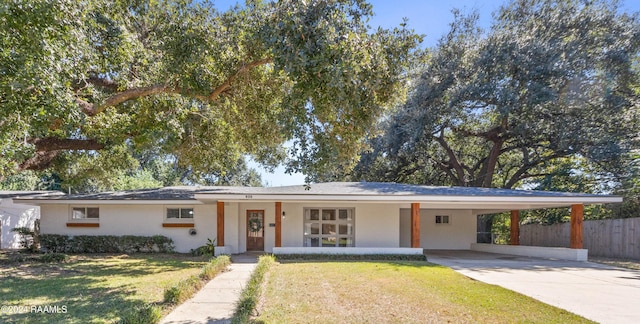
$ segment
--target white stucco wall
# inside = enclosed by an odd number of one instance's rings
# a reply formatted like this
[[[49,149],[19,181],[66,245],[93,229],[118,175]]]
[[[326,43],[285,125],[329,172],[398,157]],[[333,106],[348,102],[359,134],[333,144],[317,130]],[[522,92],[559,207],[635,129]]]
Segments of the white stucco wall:
[[[207,238],[216,238],[216,205],[180,205],[184,208],[194,208],[194,227],[198,233],[193,236],[189,234],[190,228],[181,227],[175,228],[162,226],[165,219],[165,205],[86,205],[90,207],[100,207],[99,227],[67,227],[70,217],[70,208],[77,205],[41,205],[41,234],[91,235],[136,235],[143,236],[162,235],[171,238],[174,242],[177,252],[187,252],[206,243]],[[173,204],[169,207],[178,207]]]
[[[151,205],[122,204],[114,205],[100,205],[100,228],[82,227],[66,227],[69,221],[71,208],[78,205],[51,205],[41,206],[41,233],[76,235],[139,235],[143,236],[162,235],[172,238],[178,252],[186,252],[206,243],[207,238],[215,238],[217,234],[217,209],[215,204],[182,205],[182,207],[193,207],[195,212],[194,223],[198,234],[194,236],[189,235],[189,228],[179,228],[163,227],[166,206],[161,204]],[[399,204],[367,203],[334,203],[314,202],[294,203],[282,202],[282,211],[286,214],[282,222],[282,247],[303,247],[303,214],[305,208],[355,208],[355,246],[364,248],[375,247],[393,248],[410,246],[410,210]],[[476,216],[469,210],[435,210],[421,209],[421,247],[429,249],[469,249],[471,244],[476,242]],[[226,202],[225,207],[225,250],[233,254],[246,252],[246,210],[265,210],[264,236],[266,252],[272,252],[275,244],[275,228],[268,225],[275,222],[275,202]],[[450,215],[450,224],[435,224],[435,215]],[[86,205],[93,208],[98,205]]]
[[[472,214],[471,210],[450,210],[420,209],[420,243],[421,247],[427,249],[464,250],[469,250],[472,243],[476,243],[477,237],[477,216]],[[406,247],[410,246],[410,209],[404,208],[400,210],[400,242],[402,247]],[[435,224],[435,215],[449,215],[450,224]]]
[[[238,204],[226,202],[224,207],[225,209],[225,240],[224,245],[227,249],[228,253],[235,254],[240,253],[239,247],[240,229],[240,223],[238,215]],[[216,220],[217,223],[217,217]]]
[[[286,213],[286,217],[282,221],[282,247],[303,247],[303,239],[304,209],[317,207],[326,208],[355,208],[355,247],[399,247],[399,242],[398,229],[400,204],[360,203],[327,203],[310,202],[306,203],[283,203],[282,210]]]
[[[33,228],[35,220],[39,218],[40,208],[35,206],[16,204],[9,198],[0,199],[0,249],[17,249],[21,248],[20,243],[20,235],[12,231],[13,228],[20,227],[26,227]]]

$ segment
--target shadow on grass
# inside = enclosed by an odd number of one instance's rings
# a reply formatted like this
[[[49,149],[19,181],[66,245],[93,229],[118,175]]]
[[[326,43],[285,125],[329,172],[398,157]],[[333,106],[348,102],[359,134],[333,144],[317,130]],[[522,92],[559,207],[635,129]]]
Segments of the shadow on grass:
[[[132,257],[124,256],[103,256],[102,260],[98,255],[67,263],[48,264],[36,263],[22,264],[18,267],[0,267],[0,272],[4,277],[0,282],[0,299],[4,307],[8,305],[26,307],[18,314],[10,314],[5,310],[4,314],[0,314],[0,323],[65,323],[114,322],[128,310],[143,306],[146,302],[136,297],[131,283],[142,276],[193,268],[198,261],[181,260],[155,255],[142,256],[137,255]],[[30,311],[32,306],[57,306],[57,311],[35,313]],[[123,282],[109,282],[115,280]]]
[[[118,318],[126,310],[143,305],[145,301],[127,298],[135,293],[121,289],[105,287],[94,287],[103,281],[108,279],[90,278],[83,276],[73,276],[43,279],[24,279],[13,277],[3,280],[0,284],[0,291],[2,291],[4,305],[13,305],[27,307],[27,313],[13,314],[1,314],[0,322],[17,323],[82,323],[112,321]],[[58,311],[45,312],[32,312],[30,308],[34,306],[49,307]],[[44,302],[25,304],[24,300],[44,300]]]

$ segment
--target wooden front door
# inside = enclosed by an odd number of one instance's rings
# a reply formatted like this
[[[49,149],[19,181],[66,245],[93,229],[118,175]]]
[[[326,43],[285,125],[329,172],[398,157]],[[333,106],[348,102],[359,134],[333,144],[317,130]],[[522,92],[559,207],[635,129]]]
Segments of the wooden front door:
[[[264,251],[264,210],[247,210],[247,251]]]

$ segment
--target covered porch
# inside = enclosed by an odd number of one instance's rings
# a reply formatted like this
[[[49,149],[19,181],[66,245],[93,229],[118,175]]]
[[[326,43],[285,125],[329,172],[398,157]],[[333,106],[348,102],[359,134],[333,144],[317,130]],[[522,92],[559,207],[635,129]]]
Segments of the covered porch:
[[[617,202],[621,201],[621,197],[568,193],[476,188],[437,187],[384,183],[322,183],[312,185],[308,190],[303,186],[268,188],[247,188],[231,190],[215,190],[197,193],[195,198],[206,204],[216,204],[216,236],[219,253],[232,254],[253,250],[257,247],[250,244],[252,229],[259,229],[255,238],[262,241],[257,250],[277,254],[421,254],[423,249],[465,250],[495,248],[476,244],[476,224],[478,215],[510,211],[512,216],[511,245],[506,247],[511,252],[497,251],[512,254],[526,253],[531,256],[552,257],[550,249],[540,248],[533,249],[518,246],[519,210],[564,207],[571,207],[571,250],[579,251],[577,255],[586,255],[586,251],[582,252],[582,225],[584,205]],[[532,249],[541,255],[531,255]],[[255,215],[260,221],[253,220]]]

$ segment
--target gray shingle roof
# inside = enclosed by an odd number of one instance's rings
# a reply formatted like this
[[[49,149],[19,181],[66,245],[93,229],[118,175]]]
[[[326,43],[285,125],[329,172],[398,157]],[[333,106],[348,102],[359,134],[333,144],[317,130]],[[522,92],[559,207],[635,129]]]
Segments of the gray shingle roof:
[[[500,189],[490,188],[460,187],[445,187],[373,182],[331,182],[313,184],[309,186],[301,185],[277,187],[250,187],[206,186],[183,186],[125,191],[69,195],[20,197],[25,199],[68,200],[195,200],[195,194],[224,194],[279,195],[327,195],[370,196],[374,195],[389,196],[465,196],[488,197],[602,197],[602,195],[596,195],[580,193],[555,192],[545,191]]]
[[[57,191],[8,191],[0,190],[0,199],[3,199],[28,197],[57,196],[64,195],[64,193]]]
[[[307,191],[304,185],[267,188],[268,194],[339,195],[388,195],[395,196],[412,195],[435,196],[496,196],[501,197],[505,196],[522,197],[582,197],[601,196],[591,194],[528,190],[520,190],[489,188],[465,187],[453,187],[431,186],[376,182],[330,182],[326,183],[311,184]]]

